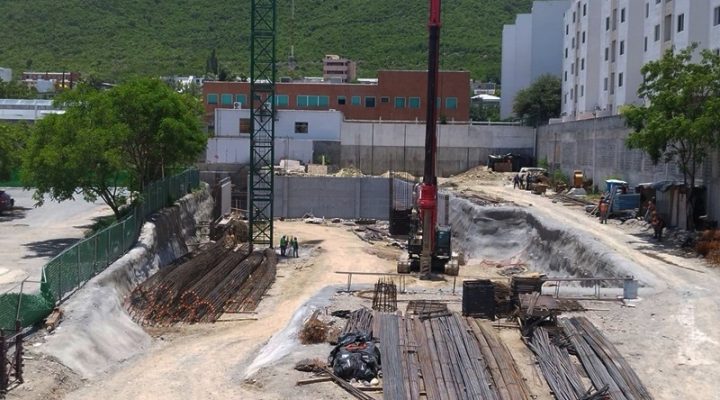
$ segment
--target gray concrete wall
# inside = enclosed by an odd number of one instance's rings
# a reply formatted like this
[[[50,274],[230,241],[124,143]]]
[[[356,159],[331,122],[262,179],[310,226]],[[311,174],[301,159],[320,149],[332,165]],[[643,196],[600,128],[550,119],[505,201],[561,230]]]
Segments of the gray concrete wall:
[[[582,170],[587,178],[592,178],[596,185],[609,177],[618,177],[633,184],[663,180],[682,180],[682,175],[674,164],[663,164],[653,165],[649,157],[643,151],[627,149],[625,143],[630,131],[621,116],[610,117],[543,126],[538,129],[538,161],[546,158],[551,167],[560,169],[568,176],[576,169]]]
[[[390,201],[389,196],[389,182],[387,178],[375,177],[333,177],[275,176],[274,211],[274,217],[299,218],[308,213],[312,213],[316,217],[353,219],[358,218],[371,218],[387,220],[389,216]]]
[[[354,122],[343,122],[341,138],[341,167],[355,166],[367,174],[381,174],[389,170],[402,170],[417,175],[423,174],[425,125],[412,123]],[[497,125],[449,125],[439,125],[438,138],[437,172],[439,176],[450,176],[487,162],[487,156],[491,154],[516,153],[528,156],[533,156],[535,134],[533,129],[521,126]]]

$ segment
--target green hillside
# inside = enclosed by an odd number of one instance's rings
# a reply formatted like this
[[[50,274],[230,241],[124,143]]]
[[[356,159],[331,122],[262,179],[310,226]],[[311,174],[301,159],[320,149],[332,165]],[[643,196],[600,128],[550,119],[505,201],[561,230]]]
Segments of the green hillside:
[[[13,68],[16,74],[23,70],[76,70],[102,79],[116,81],[135,75],[203,74],[208,55],[214,47],[221,65],[238,74],[248,74],[250,0],[231,1],[215,0],[67,0],[62,2],[39,0],[31,2],[7,0],[0,2],[0,66]],[[291,75],[320,75],[323,54],[340,54],[358,61],[360,77],[374,77],[376,69],[395,68],[415,69],[426,67],[426,38],[427,0],[295,0],[295,20],[291,23],[291,0],[278,0],[279,18],[278,41],[278,58],[281,62],[281,75],[289,75],[286,62],[293,41],[299,69]],[[513,21],[516,13],[529,11],[532,0],[444,0],[443,7],[442,68],[470,70],[474,79],[498,79],[500,67],[502,25]]]

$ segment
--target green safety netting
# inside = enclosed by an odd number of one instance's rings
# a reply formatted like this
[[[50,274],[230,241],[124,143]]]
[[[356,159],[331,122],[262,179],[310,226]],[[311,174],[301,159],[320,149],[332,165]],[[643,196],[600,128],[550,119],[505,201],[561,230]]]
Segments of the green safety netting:
[[[102,271],[126,253],[134,244],[139,236],[140,230],[145,218],[151,214],[181,198],[192,190],[199,187],[199,172],[193,168],[171,177],[149,184],[140,197],[141,201],[127,217],[90,237],[83,240],[66,249],[46,264],[43,270],[43,280],[39,294],[32,294],[11,292],[0,294],[0,329],[14,329],[17,318],[24,328],[43,320],[52,310],[55,303],[65,298],[83,283]]]

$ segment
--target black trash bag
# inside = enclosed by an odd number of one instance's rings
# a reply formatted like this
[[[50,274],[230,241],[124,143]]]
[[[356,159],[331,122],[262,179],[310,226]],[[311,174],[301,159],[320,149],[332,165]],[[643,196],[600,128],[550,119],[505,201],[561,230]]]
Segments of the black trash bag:
[[[375,343],[368,334],[355,332],[344,335],[339,339],[339,343],[332,351],[328,360],[328,364],[332,366],[334,374],[346,380],[355,379],[365,381],[369,381],[376,377],[380,368],[380,353]]]

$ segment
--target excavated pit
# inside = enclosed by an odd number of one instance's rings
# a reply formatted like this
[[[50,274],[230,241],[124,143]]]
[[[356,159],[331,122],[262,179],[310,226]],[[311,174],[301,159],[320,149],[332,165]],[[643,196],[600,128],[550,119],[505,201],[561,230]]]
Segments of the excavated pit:
[[[624,278],[631,275],[638,279],[641,286],[648,286],[650,277],[645,276],[632,262],[616,254],[595,239],[583,235],[556,222],[540,216],[531,209],[509,206],[481,206],[462,198],[450,197],[450,222],[453,227],[453,243],[454,249],[463,253],[468,262],[466,275],[472,275],[473,264],[486,261],[522,263],[527,265],[529,270],[545,274],[551,277],[564,277],[587,278],[593,277],[616,278]]]

